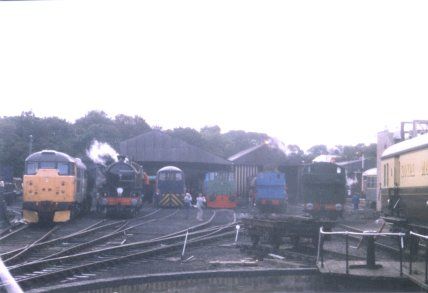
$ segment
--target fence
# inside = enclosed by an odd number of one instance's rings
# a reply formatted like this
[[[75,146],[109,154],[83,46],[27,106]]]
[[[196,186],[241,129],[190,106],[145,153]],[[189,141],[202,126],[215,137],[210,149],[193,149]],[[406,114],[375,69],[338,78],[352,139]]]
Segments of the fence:
[[[377,268],[375,257],[375,241],[376,237],[382,236],[393,237],[399,237],[400,271],[400,276],[404,275],[403,274],[403,259],[404,239],[405,233],[384,233],[368,231],[360,232],[339,231],[335,232],[328,232],[323,230],[323,226],[320,229],[318,245],[317,260],[317,264],[320,260],[321,264],[321,267],[324,267],[324,237],[328,235],[338,235],[345,236],[345,252],[346,270],[346,274],[349,274],[349,236],[360,236],[367,239],[367,263],[363,266],[369,269],[373,269]],[[428,254],[426,258],[428,262]]]

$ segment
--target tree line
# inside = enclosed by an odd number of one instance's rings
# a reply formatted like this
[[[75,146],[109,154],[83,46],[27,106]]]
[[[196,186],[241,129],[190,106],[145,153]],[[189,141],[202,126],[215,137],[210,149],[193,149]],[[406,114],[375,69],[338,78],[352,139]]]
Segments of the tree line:
[[[77,119],[73,124],[57,117],[38,118],[32,111],[22,113],[18,116],[4,117],[0,118],[0,165],[12,166],[15,176],[22,176],[25,158],[29,155],[30,151],[39,151],[45,149],[52,149],[64,152],[76,157],[83,157],[86,151],[94,140],[108,143],[118,151],[120,142],[153,129],[160,129],[160,127],[152,127],[140,116],[129,116],[121,114],[111,118],[103,111],[90,111],[84,117]],[[210,126],[197,130],[190,128],[176,128],[164,132],[221,157],[226,158],[241,151],[264,142],[271,138],[265,133],[247,132],[239,130],[222,133],[219,126]],[[329,149],[324,145],[315,145],[305,152],[297,145],[287,145],[285,152],[278,152],[278,159],[285,162],[293,163],[308,162],[317,156],[323,154],[332,154],[341,156],[341,160],[350,160],[357,159],[363,155],[367,158],[376,156],[376,144],[367,145],[359,144],[355,146],[337,146],[333,149]]]

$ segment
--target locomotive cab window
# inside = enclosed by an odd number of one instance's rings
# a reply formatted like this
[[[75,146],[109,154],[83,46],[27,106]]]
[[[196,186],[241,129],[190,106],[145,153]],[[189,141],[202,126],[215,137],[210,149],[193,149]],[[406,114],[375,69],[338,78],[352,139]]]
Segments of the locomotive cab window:
[[[39,162],[39,168],[42,169],[55,169],[56,167],[56,163],[54,162]]]
[[[28,164],[27,162],[26,173],[28,175],[35,175],[37,172],[37,163],[35,162],[29,162]]]
[[[181,181],[182,179],[182,174],[180,173],[176,173],[175,177],[176,181]]]
[[[341,174],[342,172],[341,168],[338,167],[337,170],[337,174]]]
[[[58,163],[58,167],[57,167],[59,175],[69,175],[70,171],[69,164],[65,163]]]

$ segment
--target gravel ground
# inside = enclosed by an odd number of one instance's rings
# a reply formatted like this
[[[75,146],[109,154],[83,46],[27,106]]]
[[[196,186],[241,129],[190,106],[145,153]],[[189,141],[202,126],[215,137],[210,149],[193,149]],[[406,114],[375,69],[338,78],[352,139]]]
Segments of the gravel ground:
[[[189,261],[181,262],[181,250],[170,254],[148,259],[139,259],[129,262],[115,265],[114,270],[110,267],[92,272],[87,272],[61,281],[47,282],[42,286],[54,285],[61,283],[70,283],[85,280],[97,279],[168,272],[180,272],[200,270],[225,269],[250,267],[265,268],[285,268],[308,267],[315,265],[315,258],[317,251],[311,242],[303,242],[300,246],[300,250],[293,249],[290,243],[285,242],[275,254],[286,256],[284,260],[275,259],[271,257],[266,257],[267,253],[272,252],[264,246],[264,260],[256,262],[256,258],[261,258],[253,250],[249,249],[251,243],[245,233],[241,233],[238,240],[238,247],[233,245],[234,237],[198,247],[187,247],[184,259],[192,257]],[[185,209],[167,218],[174,210],[164,209],[156,214],[156,218],[166,217],[160,220],[148,223],[130,232],[118,239],[115,239],[111,242],[119,242],[124,240],[128,243],[156,237],[174,232],[199,223],[196,219],[196,209],[191,210],[189,218],[186,219]],[[349,204],[345,208],[344,217],[340,223],[368,230],[376,229],[380,224],[375,221],[380,217],[374,210],[362,208],[355,212]],[[230,210],[218,210],[213,225],[218,225],[228,223],[249,213],[248,209],[242,208],[234,211]],[[325,243],[324,249],[331,252],[325,257],[340,257],[338,253],[345,253],[344,237],[337,237]],[[70,226],[75,230],[85,223],[94,222],[101,219],[93,215],[80,218],[72,222]],[[350,253],[355,257],[365,258],[365,252],[364,245],[357,249],[358,241],[351,241]],[[299,214],[301,206],[288,208],[288,214]],[[139,216],[147,214],[155,209],[146,207],[140,212]],[[204,220],[208,219],[212,214],[213,210],[205,209]],[[300,259],[293,254],[298,252],[312,257]],[[390,257],[388,255],[377,251],[375,255],[381,259]],[[138,221],[142,222],[151,218]],[[1,244],[0,249],[5,249]]]

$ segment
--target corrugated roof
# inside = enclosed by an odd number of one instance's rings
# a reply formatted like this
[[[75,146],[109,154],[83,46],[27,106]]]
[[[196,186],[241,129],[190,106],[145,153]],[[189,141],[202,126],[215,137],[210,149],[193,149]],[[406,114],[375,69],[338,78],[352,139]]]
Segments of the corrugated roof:
[[[255,146],[242,151],[236,154],[229,157],[228,160],[233,162],[245,156],[262,147],[265,144],[262,144]]]
[[[144,162],[160,162],[183,163],[199,163],[225,165],[229,165],[233,164],[229,161],[190,144],[180,139],[171,136],[159,130],[153,130],[124,141],[120,143],[120,149],[121,153],[134,160]]]
[[[276,165],[280,165],[284,163],[285,156],[283,152],[277,148],[274,147],[268,144],[261,144],[256,146],[255,146],[242,151],[228,158],[228,160],[232,162],[237,165],[250,165],[257,166]]]

